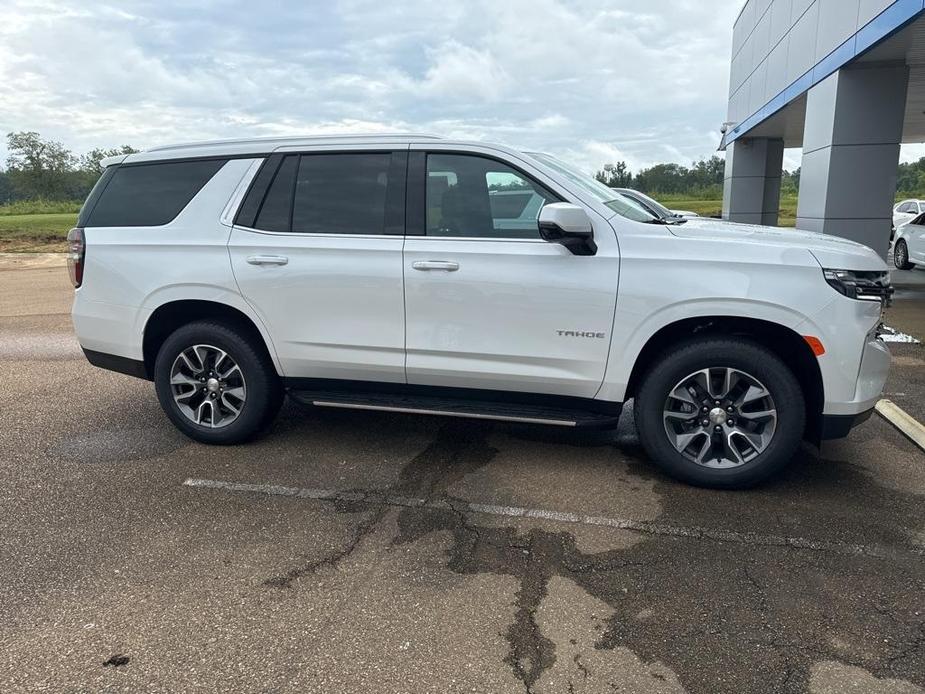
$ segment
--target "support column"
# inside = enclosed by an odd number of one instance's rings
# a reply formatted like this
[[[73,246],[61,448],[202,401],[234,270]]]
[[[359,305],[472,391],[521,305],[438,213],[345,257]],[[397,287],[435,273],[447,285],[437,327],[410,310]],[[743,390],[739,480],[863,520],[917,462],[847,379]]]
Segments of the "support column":
[[[840,236],[868,245],[886,258],[888,250],[905,110],[909,71],[905,65],[889,64],[873,64],[842,69],[814,87],[808,92],[797,220],[797,228]]]
[[[784,143],[782,139],[769,139],[762,138],[737,140],[727,147],[724,185],[723,218],[731,221],[776,226],[778,222]]]

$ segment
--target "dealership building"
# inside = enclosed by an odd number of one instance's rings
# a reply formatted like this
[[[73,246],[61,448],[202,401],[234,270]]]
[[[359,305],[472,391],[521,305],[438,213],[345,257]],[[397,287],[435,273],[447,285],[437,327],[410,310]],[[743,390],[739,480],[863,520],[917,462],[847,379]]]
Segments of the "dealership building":
[[[734,26],[728,119],[721,146],[726,152],[723,216],[732,221],[777,225],[784,148],[803,148],[796,227],[837,235],[867,244],[885,256],[888,249],[901,143],[925,142],[925,0],[748,0]]]

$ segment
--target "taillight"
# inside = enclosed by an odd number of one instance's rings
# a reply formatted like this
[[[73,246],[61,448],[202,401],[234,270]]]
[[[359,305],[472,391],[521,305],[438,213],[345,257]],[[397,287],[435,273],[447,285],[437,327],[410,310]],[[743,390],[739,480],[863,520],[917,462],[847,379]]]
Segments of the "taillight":
[[[67,261],[70,278],[75,288],[79,288],[82,284],[84,267],[85,253],[86,248],[85,241],[84,232],[82,228],[72,228],[69,232],[67,238],[68,248],[67,257]]]

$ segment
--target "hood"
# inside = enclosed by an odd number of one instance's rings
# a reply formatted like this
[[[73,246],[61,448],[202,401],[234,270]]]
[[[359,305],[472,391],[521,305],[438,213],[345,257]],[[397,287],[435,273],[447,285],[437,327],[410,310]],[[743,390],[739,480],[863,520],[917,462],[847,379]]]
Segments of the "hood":
[[[870,247],[840,237],[795,229],[735,223],[716,219],[692,218],[682,225],[667,227],[673,235],[683,238],[698,238],[710,240],[727,240],[731,243],[739,243],[791,248],[803,248],[809,251],[824,268],[871,271],[888,271],[887,263]]]

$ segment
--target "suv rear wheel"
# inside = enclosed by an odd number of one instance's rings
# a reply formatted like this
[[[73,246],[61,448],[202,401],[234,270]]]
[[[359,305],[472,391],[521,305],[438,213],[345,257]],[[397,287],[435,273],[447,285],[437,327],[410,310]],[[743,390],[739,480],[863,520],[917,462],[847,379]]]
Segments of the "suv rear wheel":
[[[775,354],[755,343],[744,339],[706,338],[684,344],[657,360],[649,369],[640,386],[636,400],[636,423],[642,443],[650,457],[667,473],[688,483],[715,488],[745,488],[764,481],[789,463],[801,442],[805,426],[805,403],[801,387],[792,372]]]
[[[154,371],[155,386],[160,404],[170,419],[184,434],[197,441],[212,444],[234,444],[249,440],[262,431],[274,418],[282,402],[283,393],[280,381],[272,364],[259,346],[233,328],[220,323],[196,322],[179,328],[166,339],[157,355]]]

